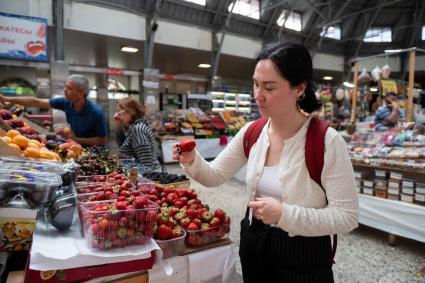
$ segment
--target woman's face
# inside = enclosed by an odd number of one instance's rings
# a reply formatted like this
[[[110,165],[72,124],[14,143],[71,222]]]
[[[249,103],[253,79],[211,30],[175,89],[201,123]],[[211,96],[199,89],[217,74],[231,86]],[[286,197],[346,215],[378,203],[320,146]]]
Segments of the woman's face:
[[[118,105],[116,109],[116,113],[115,113],[114,117],[117,122],[126,126],[129,126],[131,123],[131,119],[132,119],[131,115],[128,110],[127,110],[119,105]]]
[[[296,87],[291,86],[289,82],[281,76],[273,62],[269,59],[259,60],[256,66],[253,77],[253,88],[254,96],[260,111],[263,116],[271,117],[274,115],[281,113],[286,113],[289,111],[297,110],[296,101],[298,96],[302,95],[304,88]]]

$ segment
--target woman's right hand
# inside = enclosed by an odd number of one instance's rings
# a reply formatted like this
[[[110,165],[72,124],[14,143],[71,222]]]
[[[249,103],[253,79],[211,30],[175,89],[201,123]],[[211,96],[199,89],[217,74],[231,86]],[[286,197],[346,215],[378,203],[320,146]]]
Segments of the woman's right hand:
[[[182,164],[186,166],[190,166],[194,161],[196,156],[196,152],[194,148],[191,152],[181,152],[180,148],[179,148],[178,144],[174,144],[172,150],[172,156],[173,160],[179,161]]]

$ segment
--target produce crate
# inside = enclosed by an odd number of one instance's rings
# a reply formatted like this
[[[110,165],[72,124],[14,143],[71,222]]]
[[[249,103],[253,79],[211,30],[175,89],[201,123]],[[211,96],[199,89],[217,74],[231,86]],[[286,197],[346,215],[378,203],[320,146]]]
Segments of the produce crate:
[[[161,240],[155,239],[156,243],[158,244],[161,249],[163,253],[163,258],[168,258],[179,255],[182,255],[184,251],[185,247],[185,238],[187,233],[186,233],[184,229],[182,229],[182,230],[184,234],[180,237],[172,239],[166,240]]]
[[[101,201],[86,203],[80,207],[86,243],[90,249],[97,250],[104,250],[114,248],[125,247],[131,245],[138,245],[146,243],[153,235],[153,231],[156,221],[156,216],[160,207],[152,202],[148,201],[148,207],[142,208],[128,208],[124,210],[119,210],[115,208],[110,209],[110,207],[115,205],[117,201]]]
[[[206,244],[222,239],[227,239],[229,236],[230,228],[230,224],[225,224],[215,227],[211,227],[207,229],[195,230],[189,230],[185,229],[187,233],[186,237],[185,242],[187,246],[198,246]]]

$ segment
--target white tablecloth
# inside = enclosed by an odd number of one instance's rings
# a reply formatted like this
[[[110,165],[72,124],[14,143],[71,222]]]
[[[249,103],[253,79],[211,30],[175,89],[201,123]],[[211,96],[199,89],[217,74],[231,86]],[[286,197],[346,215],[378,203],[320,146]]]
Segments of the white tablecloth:
[[[425,242],[425,206],[421,206],[403,202],[377,198],[361,194],[359,197],[360,214],[359,221],[362,224],[387,232],[404,237],[416,240],[421,242]]]

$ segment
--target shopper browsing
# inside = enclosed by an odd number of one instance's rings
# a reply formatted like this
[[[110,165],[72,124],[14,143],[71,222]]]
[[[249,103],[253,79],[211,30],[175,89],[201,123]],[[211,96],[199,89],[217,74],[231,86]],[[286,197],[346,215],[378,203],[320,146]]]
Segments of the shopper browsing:
[[[385,95],[385,105],[378,108],[375,114],[375,130],[382,130],[386,128],[392,128],[396,126],[400,118],[404,118],[403,112],[400,111],[400,108],[397,102],[397,96],[394,92],[390,92]]]
[[[358,201],[353,170],[343,138],[332,128],[323,131],[322,142],[325,151],[322,155],[324,162],[322,170],[317,179],[323,188],[310,177],[312,172],[306,161],[316,158],[304,152],[315,148],[316,141],[306,137],[310,129],[310,124],[323,125],[319,120],[313,120],[308,115],[321,107],[321,103],[317,100],[312,82],[312,61],[308,51],[302,44],[278,43],[265,48],[258,56],[253,78],[253,90],[256,101],[263,117],[269,117],[252,147],[247,158],[244,149],[245,135],[253,123],[247,124],[212,162],[206,162],[196,150],[189,152],[179,152],[177,144],[173,148],[173,158],[179,161],[188,174],[203,185],[211,187],[217,186],[228,180],[246,164],[247,202],[241,202],[241,206],[248,204],[249,212],[241,222],[240,254],[244,282],[333,282],[331,240],[329,235],[349,232],[358,226]],[[307,138],[310,144],[306,144]]]
[[[117,128],[116,138],[119,146],[120,153],[125,155],[134,157],[136,161],[146,168],[143,169],[150,172],[160,170],[160,165],[158,159],[158,153],[154,135],[151,128],[144,118],[145,114],[145,108],[140,103],[133,99],[129,98],[124,98],[119,101],[117,105],[116,112],[114,116]]]
[[[9,102],[28,107],[53,108],[61,110],[65,112],[67,121],[70,125],[71,130],[68,134],[68,137],[83,145],[89,146],[94,145],[104,145],[107,141],[107,130],[106,121],[102,109],[96,104],[87,98],[89,91],[89,82],[85,76],[75,74],[68,77],[65,87],[64,93],[64,97],[44,99],[33,97],[7,97],[0,94],[0,103]]]

